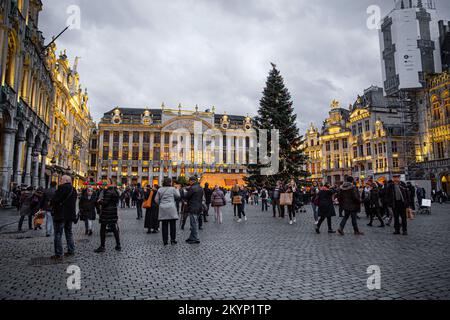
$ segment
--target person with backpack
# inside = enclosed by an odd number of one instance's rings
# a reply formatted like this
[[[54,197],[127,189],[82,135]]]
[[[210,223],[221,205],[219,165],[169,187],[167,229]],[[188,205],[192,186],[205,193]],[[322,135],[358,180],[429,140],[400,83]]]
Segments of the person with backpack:
[[[262,208],[262,212],[267,211],[268,211],[268,192],[266,188],[264,186],[261,191],[260,197],[261,197]]]
[[[216,185],[211,197],[211,202],[213,209],[214,207],[215,215],[215,221],[219,223],[220,224],[222,224],[223,220],[222,219],[222,213],[221,208],[226,205],[226,201],[224,193],[221,191],[218,185]]]
[[[144,192],[142,188],[140,183],[139,182],[133,192],[133,200],[136,206],[137,210],[137,220],[141,220],[143,217],[142,209],[142,205],[144,200]]]

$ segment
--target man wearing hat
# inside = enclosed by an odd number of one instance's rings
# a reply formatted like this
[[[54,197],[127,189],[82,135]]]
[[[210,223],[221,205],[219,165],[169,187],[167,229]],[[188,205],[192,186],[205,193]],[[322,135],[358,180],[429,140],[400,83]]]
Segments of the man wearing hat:
[[[186,242],[190,244],[199,244],[200,240],[198,234],[199,222],[198,220],[203,208],[202,203],[204,193],[198,181],[197,177],[193,176],[194,177],[190,177],[189,182],[190,187],[185,195],[185,199],[187,202],[187,211],[190,217],[190,225],[191,233],[189,237]]]
[[[403,235],[407,235],[407,216],[406,211],[409,206],[410,201],[409,197],[409,193],[405,184],[400,182],[400,174],[394,174],[393,177],[393,183],[389,184],[386,190],[386,200],[388,207],[392,208],[394,216],[394,223],[395,235],[400,235],[400,226],[402,229]],[[402,221],[400,225],[400,223],[400,217]]]

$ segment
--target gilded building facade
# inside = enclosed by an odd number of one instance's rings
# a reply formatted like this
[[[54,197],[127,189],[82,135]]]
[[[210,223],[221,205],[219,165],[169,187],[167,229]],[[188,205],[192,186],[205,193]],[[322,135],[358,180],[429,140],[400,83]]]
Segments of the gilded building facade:
[[[404,156],[404,149],[409,145],[405,140],[413,140],[413,136],[409,137],[404,134],[405,130],[402,124],[403,120],[401,110],[394,100],[391,100],[383,96],[383,89],[373,86],[365,90],[364,95],[358,97],[356,102],[352,105],[348,125],[351,130],[350,144],[351,148],[352,168],[352,175],[362,180],[373,179],[380,181],[384,181],[391,178],[395,174],[405,174],[406,164],[407,160]]]
[[[450,75],[447,71],[440,74],[429,76],[427,80],[427,86],[420,94],[418,100],[418,105],[420,120],[420,133],[417,138],[416,149],[416,156],[417,166],[414,174],[416,179],[431,179],[434,190],[445,190],[448,194],[450,191],[450,91]]]
[[[335,100],[331,103],[331,110],[320,131],[312,125],[305,134],[304,150],[309,159],[307,167],[311,181],[327,182],[333,185],[340,185],[344,180],[346,175],[351,175],[362,183],[369,179],[383,181],[391,178],[393,174],[405,174],[405,160],[403,156],[405,145],[405,139],[410,140],[414,137],[405,137],[402,124],[402,116],[398,106],[394,101],[383,96],[383,89],[373,86],[364,91],[348,109],[341,108],[339,102]]]
[[[47,65],[51,71],[51,75],[55,90],[53,100],[54,105],[53,114],[50,130],[50,147],[48,151],[48,168],[49,174],[53,180],[58,182],[60,178],[63,174],[70,174],[74,179],[74,184],[77,188],[88,178],[89,154],[89,142],[91,130],[94,126],[88,105],[88,97],[87,90],[81,87],[79,74],[77,70],[79,58],[76,58],[72,69],[69,60],[65,51],[57,55],[56,52],[56,47],[53,43],[47,51]]]
[[[186,110],[179,105],[178,109],[169,109],[163,104],[160,109],[144,109],[116,108],[104,114],[96,129],[93,129],[90,144],[90,170],[89,174],[91,181],[110,181],[123,185],[134,185],[138,183],[144,185],[161,183],[164,177],[176,178],[196,175],[200,177],[209,175],[213,180],[224,186],[230,186],[239,181],[246,173],[246,165],[249,160],[250,141],[253,136],[252,121],[250,117],[221,114],[216,114],[214,107],[200,112],[197,106],[194,110]]]
[[[50,136],[50,129],[54,91],[51,75],[44,60],[44,38],[38,28],[39,14],[42,8],[41,0],[23,0],[15,1],[7,0],[0,2],[0,77],[1,83],[0,108],[0,189],[3,197],[7,197],[14,183],[38,186],[46,186],[46,161]]]

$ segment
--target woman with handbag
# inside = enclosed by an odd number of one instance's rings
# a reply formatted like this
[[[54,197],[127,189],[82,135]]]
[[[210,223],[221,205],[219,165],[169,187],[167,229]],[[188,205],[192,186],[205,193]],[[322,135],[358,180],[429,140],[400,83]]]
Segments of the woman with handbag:
[[[163,182],[163,187],[158,190],[156,194],[155,201],[159,206],[159,220],[162,224],[162,233],[163,241],[164,245],[168,245],[169,227],[170,225],[170,232],[171,244],[173,245],[177,244],[176,237],[176,222],[179,218],[178,213],[176,206],[176,200],[180,198],[180,194],[179,190],[172,186],[172,178],[165,178]]]
[[[297,190],[295,182],[292,179],[291,182],[289,182],[285,188],[285,192],[282,195],[282,201],[280,198],[280,202],[283,201],[284,206],[287,206],[289,217],[289,224],[291,225],[296,222],[295,200],[295,193]]]
[[[155,201],[155,197],[158,190],[158,186],[156,184],[153,188],[149,185],[148,185],[144,194],[144,199],[145,199],[143,207],[146,209],[144,225],[144,228],[148,229],[147,234],[156,233],[159,231],[158,214],[158,205]]]
[[[236,203],[237,205],[238,214],[238,218],[237,222],[239,223],[242,221],[242,217],[244,217],[245,222],[246,221],[248,220],[246,215],[245,212],[245,198],[247,194],[247,192],[244,186],[241,186],[237,194],[237,196],[233,197],[233,203]],[[240,199],[240,204],[238,200],[238,199]]]
[[[226,205],[226,201],[224,193],[220,189],[218,185],[216,185],[211,197],[211,202],[213,209],[214,207],[216,221],[220,224],[222,224],[222,215],[221,208]]]
[[[242,200],[239,195],[240,190],[239,185],[235,184],[231,190],[231,192],[230,196],[232,201],[234,213],[234,217],[236,217],[237,216],[238,206],[242,201],[240,200]]]
[[[96,214],[97,198],[94,193],[92,188],[88,188],[82,192],[79,202],[80,221],[84,221],[85,225],[85,235],[92,236],[93,232],[92,233],[93,222],[96,218]]]

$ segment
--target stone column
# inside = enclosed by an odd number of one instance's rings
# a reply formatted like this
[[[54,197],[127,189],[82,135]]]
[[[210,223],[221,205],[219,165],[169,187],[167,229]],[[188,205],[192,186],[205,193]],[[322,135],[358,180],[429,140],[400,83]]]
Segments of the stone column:
[[[10,186],[9,187],[10,177],[10,170],[12,166],[10,160],[11,151],[14,149],[14,145],[12,145],[13,138],[16,131],[14,129],[10,129],[6,128],[3,132],[3,143],[1,152],[3,156],[3,162],[0,168],[0,172],[1,186],[2,190],[8,191]]]
[[[26,186],[31,186],[31,171],[32,157],[32,153],[34,145],[34,143],[27,143],[27,147],[26,160],[24,176],[24,184],[28,185]]]
[[[40,152],[41,154],[41,149],[35,149],[32,155],[32,159],[34,164],[32,168],[33,169],[32,178],[32,186],[34,187],[38,187],[39,185],[39,158],[38,156]]]
[[[14,173],[14,182],[15,182],[19,185],[21,184],[22,180],[22,172],[23,174],[22,168],[23,162],[22,164],[23,156],[23,151],[24,147],[25,137],[18,137],[16,142],[16,146],[15,153],[16,153],[15,164],[16,171]]]
[[[46,159],[48,152],[47,150],[42,150],[41,154],[42,160],[41,159],[40,178],[40,186],[44,188],[46,187],[45,170],[46,172]]]

